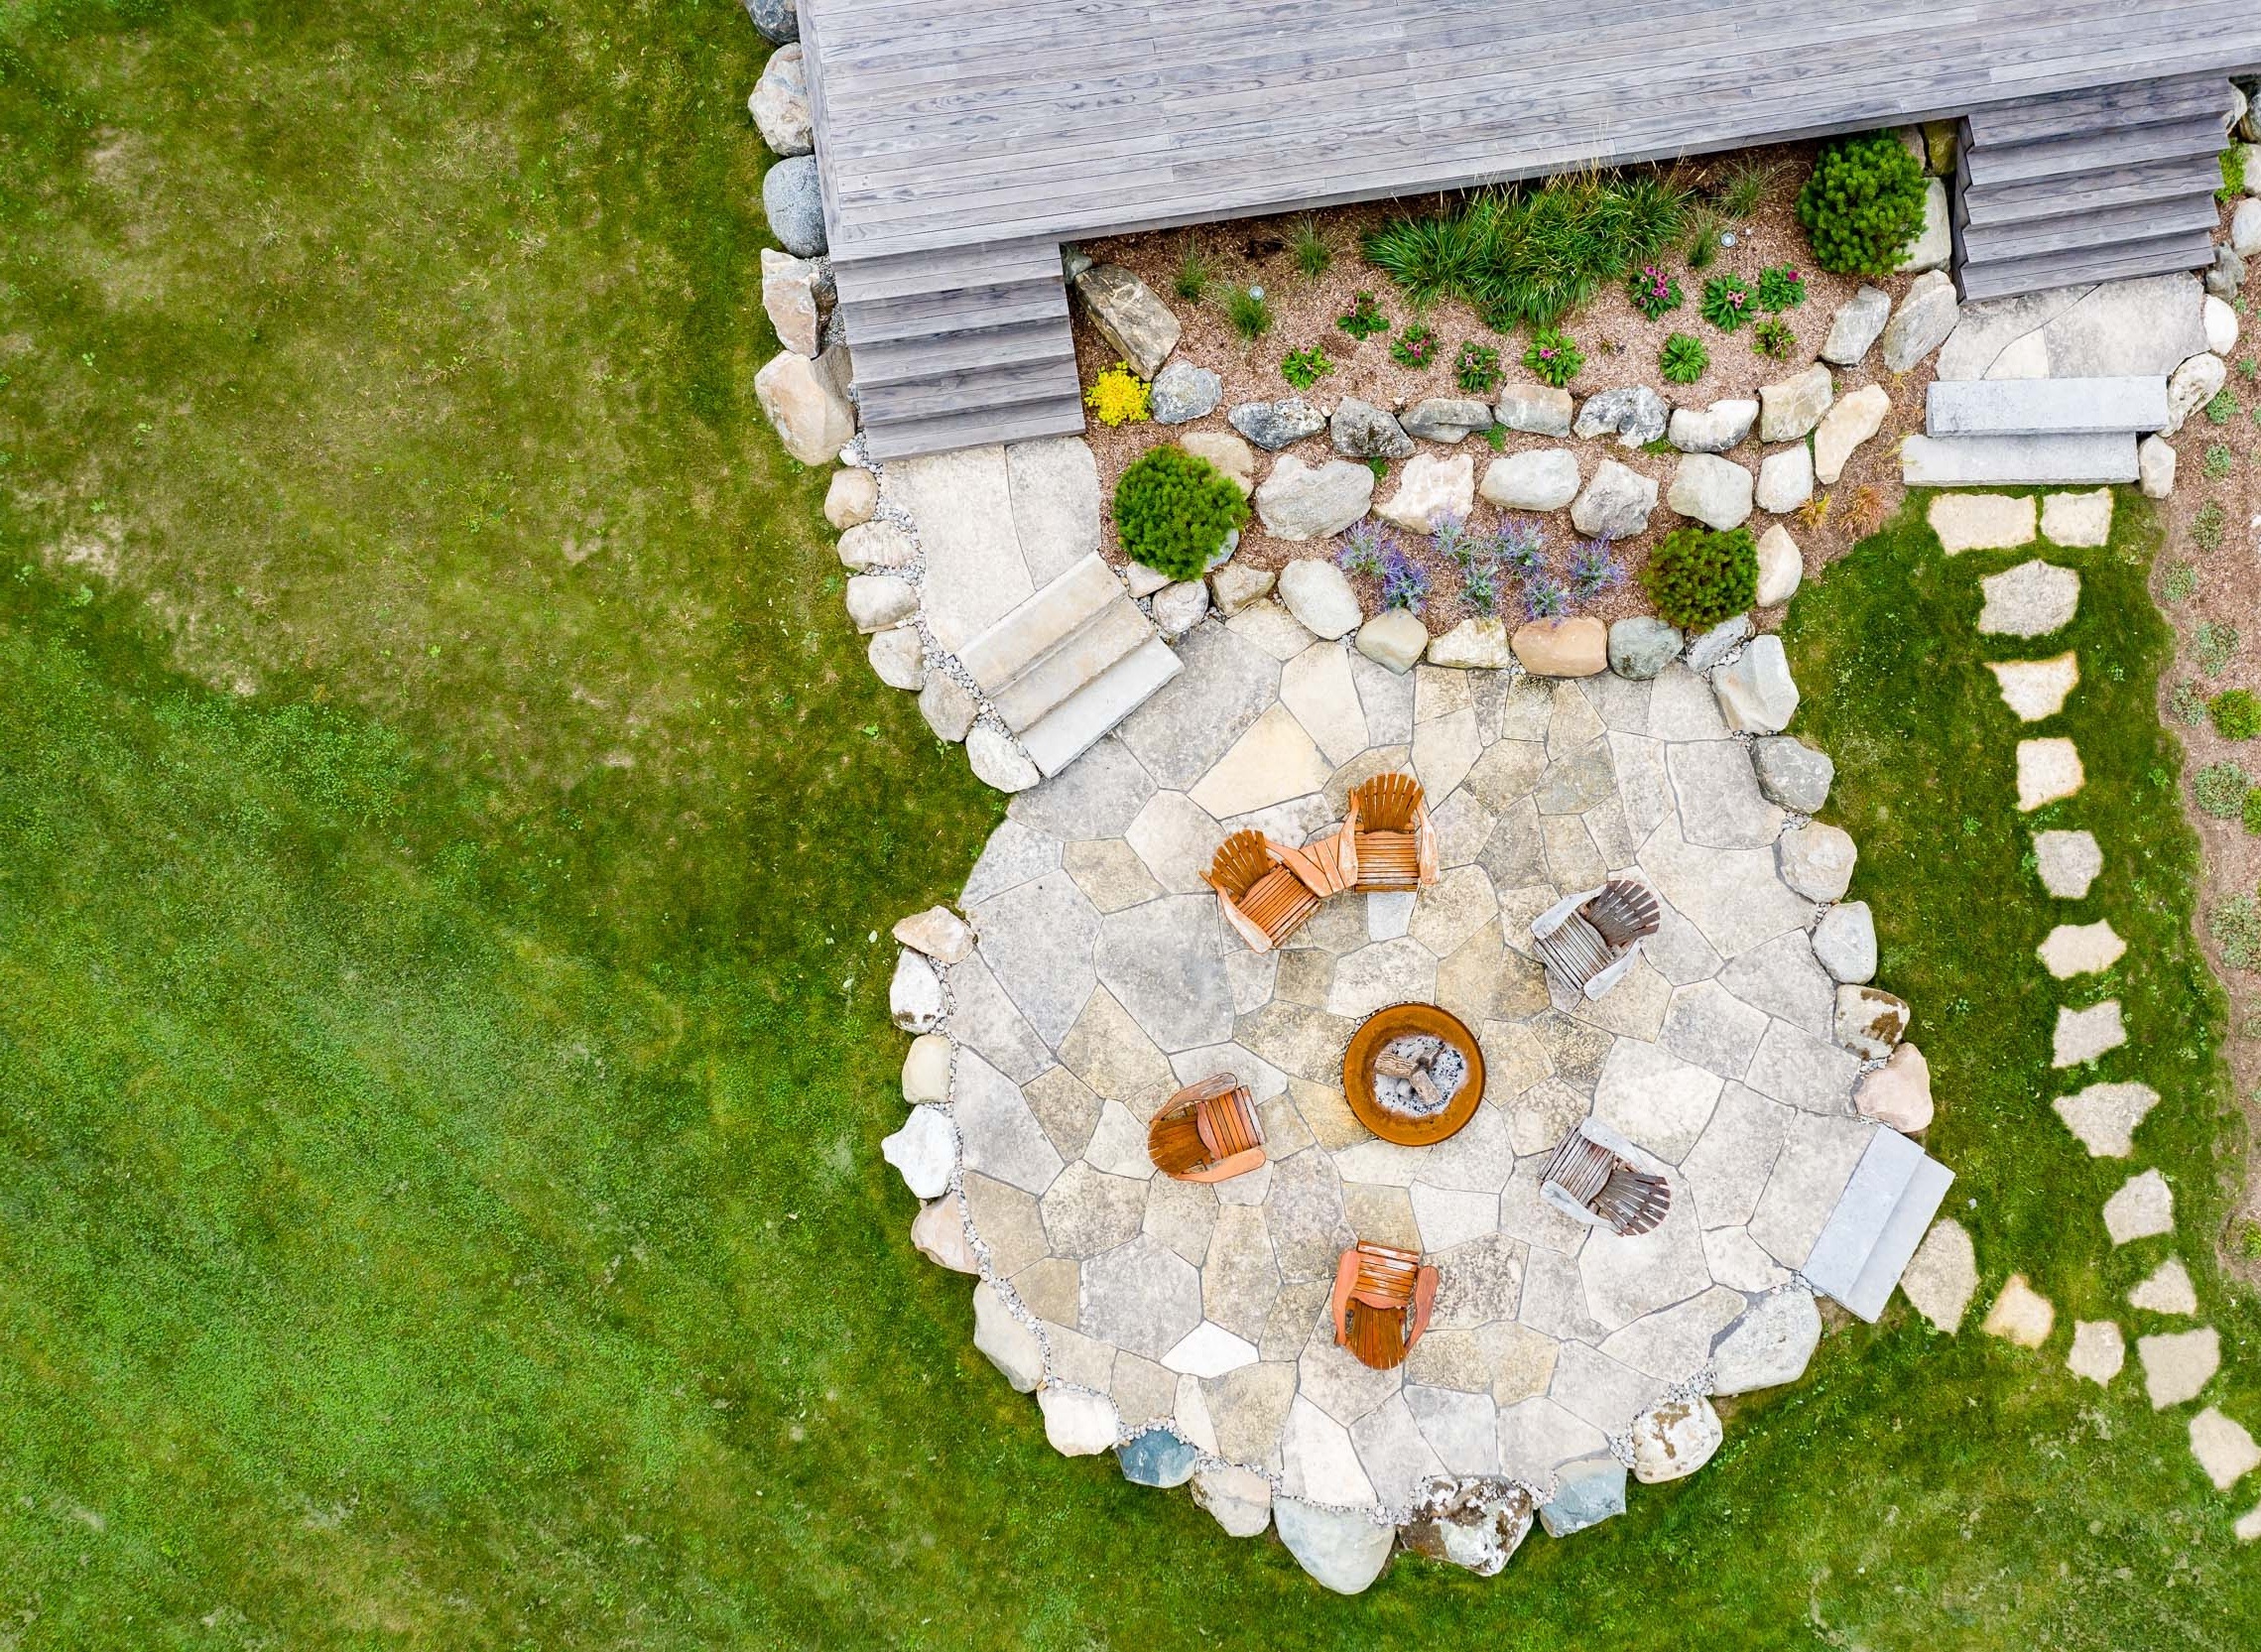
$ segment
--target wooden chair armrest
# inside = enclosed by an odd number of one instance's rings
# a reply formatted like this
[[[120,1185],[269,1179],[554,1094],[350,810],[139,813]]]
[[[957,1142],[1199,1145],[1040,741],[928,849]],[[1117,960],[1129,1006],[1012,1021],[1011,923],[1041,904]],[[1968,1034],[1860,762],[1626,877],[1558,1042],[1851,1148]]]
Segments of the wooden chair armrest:
[[[1359,1255],[1354,1245],[1344,1251],[1338,1261],[1338,1268],[1331,1301],[1332,1320],[1337,1343],[1344,1342],[1347,1334],[1347,1310],[1359,1270]]]
[[[1424,1264],[1418,1272],[1413,1303],[1413,1316],[1407,1338],[1408,1346],[1422,1334],[1431,1320],[1435,1298],[1440,1284],[1439,1270],[1433,1265]]]
[[[1260,1168],[1266,1161],[1265,1149],[1260,1145],[1231,1155],[1200,1171],[1192,1173],[1180,1178],[1185,1181],[1207,1184],[1225,1181]]]

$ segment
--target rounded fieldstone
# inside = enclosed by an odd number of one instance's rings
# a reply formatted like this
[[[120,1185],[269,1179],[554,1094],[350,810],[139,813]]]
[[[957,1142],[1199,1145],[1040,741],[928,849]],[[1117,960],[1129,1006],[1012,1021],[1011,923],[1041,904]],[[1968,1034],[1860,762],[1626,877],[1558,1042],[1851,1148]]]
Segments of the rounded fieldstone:
[[[757,31],[774,44],[784,45],[799,41],[799,30],[797,0],[744,0],[746,11]]]
[[[1833,902],[1843,897],[1857,858],[1857,849],[1850,835],[1838,826],[1819,822],[1811,822],[1786,831],[1777,842],[1778,864],[1783,881],[1794,891],[1816,902]]]
[[[1666,436],[1671,410],[1659,394],[1645,385],[1605,389],[1588,398],[1579,410],[1572,431],[1578,438],[1590,440],[1613,433],[1622,446],[1638,448]]]
[[[1115,1446],[1121,1422],[1113,1403],[1104,1396],[1080,1390],[1047,1385],[1039,1395],[1040,1409],[1045,1422],[1048,1441],[1063,1456],[1093,1456]]]
[[[888,687],[915,693],[923,688],[925,679],[923,644],[916,627],[907,625],[873,634],[867,645],[867,659],[876,676]]]
[[[1152,615],[1157,628],[1167,640],[1175,640],[1189,631],[1206,615],[1209,604],[1208,587],[1200,578],[1168,585],[1153,596]]]
[[[1356,1594],[1371,1585],[1387,1565],[1395,1539],[1394,1528],[1378,1525],[1355,1511],[1323,1508],[1295,1499],[1277,1498],[1273,1507],[1273,1521],[1284,1544],[1307,1574],[1322,1586],[1338,1593]]]
[[[1750,471],[1731,460],[1708,452],[1692,452],[1679,460],[1666,499],[1671,510],[1720,531],[1735,529],[1748,519],[1753,505],[1753,478]]]
[[[1354,524],[1367,514],[1376,478],[1364,463],[1338,458],[1313,467],[1291,453],[1280,458],[1254,494],[1258,517],[1273,537],[1297,541],[1328,537]]]
[[[1857,985],[1872,980],[1877,966],[1877,945],[1871,908],[1864,902],[1843,902],[1831,908],[1815,930],[1812,941],[1815,955],[1835,982]]]
[[[1559,447],[1533,449],[1496,458],[1487,467],[1478,491],[1485,500],[1508,510],[1549,511],[1564,508],[1576,496],[1580,480],[1578,460],[1573,450]]]
[[[1607,666],[1607,630],[1597,617],[1579,616],[1567,619],[1534,621],[1517,628],[1510,641],[1515,657],[1530,676],[1552,678],[1579,678],[1600,674]]]
[[[1454,445],[1469,436],[1489,429],[1494,421],[1489,404],[1471,398],[1432,398],[1421,401],[1399,421],[1409,437]]]
[[[1928,1063],[1916,1045],[1903,1042],[1893,1051],[1884,1066],[1864,1076],[1854,1095],[1855,1108],[1858,1114],[1910,1135],[1929,1128],[1935,1112]]]
[[[1006,733],[983,723],[971,728],[965,738],[969,765],[976,778],[993,789],[1009,795],[1030,789],[1039,783],[1042,776],[1036,765]]]
[[[813,156],[800,156],[778,161],[764,176],[762,186],[764,211],[773,235],[787,251],[804,258],[823,255],[828,247],[824,223],[817,164]]]
[[[1799,588],[1803,577],[1803,560],[1799,547],[1780,523],[1771,526],[1759,539],[1756,548],[1758,574],[1756,601],[1761,608],[1786,604]]]
[[[1724,399],[1703,409],[1682,408],[1672,411],[1668,437],[1674,446],[1684,452],[1721,453],[1734,446],[1748,436],[1759,414],[1759,402],[1751,399]]]
[[[890,1017],[898,1028],[918,1034],[930,1033],[938,1024],[944,1010],[944,1000],[940,977],[926,956],[907,948],[899,953],[898,960],[890,985]]]
[[[1685,659],[1690,670],[1699,676],[1706,675],[1751,636],[1754,629],[1750,615],[1742,613],[1689,639]]]
[[[1752,1307],[1723,1334],[1713,1351],[1713,1379],[1709,1391],[1715,1396],[1728,1396],[1778,1386],[1795,1380],[1804,1372],[1818,1344],[1821,1322],[1812,1293],[1794,1287],[1777,1292]]]
[[[1799,692],[1789,673],[1785,652],[1779,637],[1771,633],[1752,639],[1737,660],[1714,671],[1711,681],[1723,719],[1731,731],[1771,734],[1780,732],[1793,717],[1799,702]]]
[[[1015,1392],[1033,1392],[1044,1375],[1043,1343],[1034,1329],[1015,1317],[992,1286],[985,1282],[976,1285],[973,1292],[974,1324],[974,1344],[1004,1376]]]
[[[948,1040],[939,1033],[927,1033],[914,1038],[903,1065],[901,1084],[905,1100],[913,1104],[947,1102],[952,1048]]]
[[[2165,439],[2155,435],[2144,438],[2138,446],[2138,464],[2140,488],[2145,497],[2157,500],[2169,497],[2174,490],[2177,468],[2177,452]]]
[[[870,522],[877,507],[877,479],[870,470],[845,466],[835,470],[828,484],[823,508],[827,520],[835,529],[843,532]]]
[[[1403,675],[1419,662],[1430,640],[1428,630],[1419,617],[1406,610],[1394,609],[1372,617],[1359,627],[1355,645],[1359,653],[1399,675]]]
[[[1336,450],[1349,457],[1397,459],[1412,456],[1414,445],[1395,417],[1387,411],[1356,398],[1345,398],[1337,407],[1329,423],[1330,442]]]
[[[1682,633],[1660,617],[1639,614],[1611,624],[1607,644],[1608,665],[1618,676],[1634,681],[1651,681],[1680,655],[1683,642]]]
[[[1824,805],[1834,776],[1831,758],[1792,736],[1777,735],[1757,739],[1752,746],[1753,765],[1761,793],[1772,802],[1800,814],[1813,815]]]
[[[1762,441],[1770,444],[1801,441],[1813,431],[1834,399],[1834,384],[1827,365],[1819,362],[1789,379],[1760,387]]]
[[[1174,426],[1201,418],[1213,411],[1221,400],[1222,380],[1215,371],[1182,360],[1173,360],[1165,365],[1152,382],[1150,396],[1151,415],[1156,423]]]
[[[1346,576],[1333,563],[1322,559],[1307,558],[1294,561],[1281,571],[1277,587],[1281,600],[1304,627],[1321,639],[1340,638],[1358,627],[1363,613]]]
[[[1813,497],[1815,478],[1812,450],[1803,443],[1768,453],[1761,462],[1754,493],[1755,501],[1759,508],[1773,514],[1786,514],[1805,505]]]
[[[810,155],[814,149],[812,116],[802,50],[796,45],[782,48],[770,57],[748,100],[749,112],[766,143],[777,154],[788,157]]]
[[[1911,1009],[1905,1000],[1871,985],[1851,984],[1837,986],[1835,999],[1834,1030],[1838,1044],[1869,1061],[1889,1057],[1900,1044],[1911,1021]]]
[[[1192,1479],[1199,1464],[1199,1451],[1167,1428],[1150,1428],[1116,1447],[1116,1454],[1124,1478],[1134,1483],[1157,1487],[1176,1487]]]
[[[923,1105],[913,1108],[902,1127],[881,1141],[883,1160],[897,1168],[910,1192],[923,1199],[937,1198],[947,1190],[956,1156],[955,1137],[947,1115],[937,1106]]]
[[[1228,424],[1250,442],[1269,450],[1278,451],[1326,428],[1327,418],[1300,396],[1275,401],[1237,404],[1227,414]]]
[[[1613,460],[1603,460],[1571,507],[1571,521],[1578,533],[1592,538],[1631,539],[1645,530],[1658,499],[1657,481]]]

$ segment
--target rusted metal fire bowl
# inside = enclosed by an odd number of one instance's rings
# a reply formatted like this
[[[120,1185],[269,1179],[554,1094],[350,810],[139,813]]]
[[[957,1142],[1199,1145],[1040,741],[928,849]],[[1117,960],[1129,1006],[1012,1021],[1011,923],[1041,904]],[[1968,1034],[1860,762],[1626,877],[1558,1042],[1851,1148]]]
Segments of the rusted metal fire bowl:
[[[1433,1004],[1410,1003],[1386,1007],[1368,1018],[1351,1038],[1343,1059],[1343,1090],[1354,1115],[1378,1137],[1398,1145],[1425,1146],[1447,1139],[1464,1126],[1481,1100],[1484,1084],[1484,1062],[1475,1037],[1460,1019]],[[1436,1037],[1455,1048],[1466,1062],[1468,1076],[1444,1109],[1424,1115],[1402,1113],[1382,1104],[1376,1093],[1374,1060],[1396,1038],[1421,1035]]]

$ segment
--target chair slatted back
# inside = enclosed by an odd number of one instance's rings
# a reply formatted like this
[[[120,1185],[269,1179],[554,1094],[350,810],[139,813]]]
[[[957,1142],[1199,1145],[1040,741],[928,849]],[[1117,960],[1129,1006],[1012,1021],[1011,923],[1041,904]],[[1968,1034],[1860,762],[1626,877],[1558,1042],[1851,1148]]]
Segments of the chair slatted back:
[[[1411,1304],[1420,1267],[1419,1254],[1362,1240],[1357,1246],[1358,1268],[1351,1299],[1378,1308],[1405,1308]]]
[[[1404,773],[1389,773],[1371,778],[1355,789],[1361,832],[1412,834],[1424,803],[1424,795],[1418,780]]]
[[[1549,935],[1535,942],[1544,961],[1553,967],[1573,986],[1581,989],[1612,962],[1612,950],[1600,932],[1586,920],[1582,912],[1572,912]]]
[[[1670,1212],[1671,1189],[1667,1179],[1641,1171],[1583,1133],[1582,1129],[1572,1129],[1551,1157],[1543,1180],[1599,1217],[1620,1236],[1636,1236],[1654,1230]]]
[[[1195,1124],[1208,1155],[1208,1163],[1213,1164],[1263,1144],[1262,1130],[1256,1115],[1250,1090],[1245,1086],[1238,1086],[1224,1095],[1198,1102],[1194,1109]]]
[[[1221,893],[1237,901],[1257,882],[1277,868],[1262,832],[1244,828],[1227,837],[1216,851],[1206,880]]]
[[[1582,908],[1582,914],[1613,953],[1658,932],[1661,912],[1655,894],[1641,884],[1626,880],[1613,880],[1604,884],[1599,892]]]
[[[1344,1345],[1352,1355],[1369,1368],[1384,1370],[1393,1369],[1404,1362],[1409,1348],[1406,1334],[1411,1313],[1410,1308],[1377,1308],[1353,1298],[1345,1318]]]

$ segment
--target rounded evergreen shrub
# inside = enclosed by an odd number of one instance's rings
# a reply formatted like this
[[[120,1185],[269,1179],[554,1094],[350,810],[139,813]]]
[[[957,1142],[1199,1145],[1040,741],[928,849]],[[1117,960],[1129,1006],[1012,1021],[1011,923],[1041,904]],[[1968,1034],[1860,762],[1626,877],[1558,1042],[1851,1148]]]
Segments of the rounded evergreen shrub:
[[[2226,739],[2247,740],[2261,733],[2261,700],[2250,690],[2234,689],[2215,696],[2208,704],[2207,710],[2216,731]]]
[[[1833,141],[1823,147],[1796,202],[1797,218],[1809,237],[1818,265],[1837,273],[1882,275],[1895,270],[1923,227],[1926,184],[1921,164],[1893,133],[1881,132]]]
[[[1198,577],[1230,533],[1248,522],[1248,506],[1237,486],[1212,463],[1171,444],[1153,447],[1128,466],[1116,484],[1113,505],[1115,530],[1127,556],[1179,582]]]
[[[1641,576],[1641,586],[1665,621],[1685,629],[1706,630],[1755,606],[1758,574],[1754,538],[1747,528],[1720,532],[1692,526],[1675,531],[1656,546]]]

